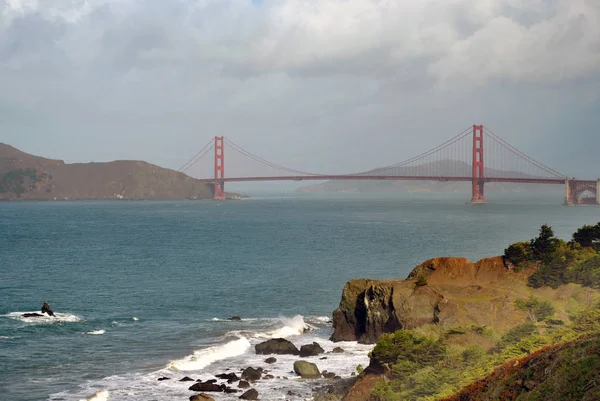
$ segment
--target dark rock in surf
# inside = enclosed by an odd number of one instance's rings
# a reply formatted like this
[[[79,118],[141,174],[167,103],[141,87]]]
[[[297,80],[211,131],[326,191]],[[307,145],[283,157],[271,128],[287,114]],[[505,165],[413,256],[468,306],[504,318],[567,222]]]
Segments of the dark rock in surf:
[[[166,377],[162,377],[157,379],[159,380],[157,381],[161,381],[170,380],[170,378]]]
[[[346,351],[340,347],[335,347],[332,351],[332,353],[343,353]]]
[[[182,382],[193,381],[195,380],[191,378],[186,376],[186,377],[183,378],[178,381]]]
[[[316,356],[325,352],[321,346],[318,343],[314,342],[311,344],[301,346],[300,351],[300,357]]]
[[[242,379],[245,380],[252,382],[253,381],[260,380],[262,373],[257,369],[251,368],[253,367],[248,367],[248,368],[244,370],[241,376]]]
[[[322,374],[323,377],[327,379],[333,379],[337,376],[336,375],[334,372],[330,372],[324,371]]]
[[[240,399],[249,400],[258,400],[258,391],[254,389],[250,389],[244,393],[239,397]]]
[[[189,401],[215,401],[214,399],[206,394],[202,393],[191,396],[189,399]]]
[[[234,373],[225,373],[227,374],[222,374],[214,375],[218,378],[225,380],[230,384],[235,381],[239,381],[241,379]]]
[[[189,387],[189,390],[194,391],[199,391],[218,392],[222,392],[224,391],[226,386],[222,385],[218,385],[214,383],[203,382],[199,382]]]
[[[237,316],[233,316],[231,317],[227,320],[234,321],[241,321],[241,317]]]
[[[243,388],[241,389],[249,388],[250,386],[249,382],[244,380],[240,380],[240,382],[238,384],[238,388]]]
[[[264,362],[268,364],[272,364],[278,361],[277,360],[277,359],[273,357],[268,357],[270,358],[267,358]]]
[[[262,343],[256,344],[255,347],[256,354],[281,354],[298,355],[301,353],[294,344],[287,340],[282,338],[278,338],[274,339],[271,339]]]

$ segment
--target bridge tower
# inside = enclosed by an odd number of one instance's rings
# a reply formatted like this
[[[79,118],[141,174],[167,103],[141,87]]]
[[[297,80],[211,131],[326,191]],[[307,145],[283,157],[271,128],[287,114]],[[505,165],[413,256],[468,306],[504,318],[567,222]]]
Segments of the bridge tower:
[[[222,135],[221,137],[215,136],[214,141],[214,200],[221,200],[225,199],[224,183],[223,179],[225,178],[224,157],[224,138]]]
[[[480,204],[485,203],[484,190],[484,164],[483,125],[473,125],[473,150],[472,173],[472,196],[471,203],[476,204]]]

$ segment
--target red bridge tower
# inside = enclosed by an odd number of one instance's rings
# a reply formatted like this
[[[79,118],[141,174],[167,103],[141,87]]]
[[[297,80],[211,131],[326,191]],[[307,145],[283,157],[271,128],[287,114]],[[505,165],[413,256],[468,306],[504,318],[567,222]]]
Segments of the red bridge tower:
[[[485,203],[484,192],[484,166],[483,125],[473,125],[473,150],[472,173],[472,196],[471,203],[478,204]]]
[[[224,159],[224,138],[222,135],[221,137],[215,136],[214,141],[214,200],[221,200],[225,199],[224,183],[223,179],[225,178]]]

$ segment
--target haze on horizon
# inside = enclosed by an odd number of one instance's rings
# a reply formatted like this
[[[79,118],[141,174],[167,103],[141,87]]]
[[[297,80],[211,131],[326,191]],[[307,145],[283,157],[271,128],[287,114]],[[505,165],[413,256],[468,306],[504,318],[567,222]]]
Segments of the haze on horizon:
[[[224,135],[246,149],[276,163],[300,170],[337,174],[362,171],[404,160],[447,140],[470,125],[482,123],[526,153],[566,175],[592,178],[600,175],[600,2],[593,0],[461,0],[447,1],[425,0],[267,0],[263,1],[237,0],[0,0],[0,140],[29,153],[76,162],[140,159],[176,170],[215,135]]]

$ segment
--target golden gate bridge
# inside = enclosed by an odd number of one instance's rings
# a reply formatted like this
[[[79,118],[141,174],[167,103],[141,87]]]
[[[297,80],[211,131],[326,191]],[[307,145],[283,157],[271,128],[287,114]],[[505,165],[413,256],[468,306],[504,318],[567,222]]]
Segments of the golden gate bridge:
[[[286,167],[269,161],[249,152],[222,136],[216,136],[178,170],[204,182],[211,183],[213,187],[214,200],[226,199],[225,182],[356,180],[437,181],[470,182],[472,190],[471,203],[485,203],[485,183],[518,183],[564,185],[565,191],[564,203],[568,205],[581,204],[600,204],[600,179],[592,180],[582,180],[568,177],[545,165],[522,152],[482,125],[473,125],[441,144],[427,151],[409,159],[395,164],[362,172],[347,174],[334,174],[307,172]]]

